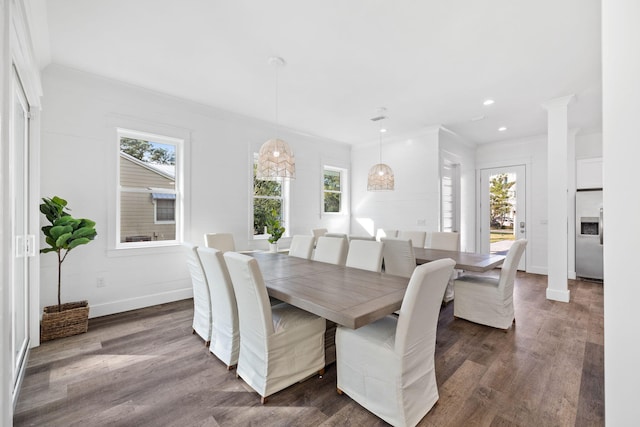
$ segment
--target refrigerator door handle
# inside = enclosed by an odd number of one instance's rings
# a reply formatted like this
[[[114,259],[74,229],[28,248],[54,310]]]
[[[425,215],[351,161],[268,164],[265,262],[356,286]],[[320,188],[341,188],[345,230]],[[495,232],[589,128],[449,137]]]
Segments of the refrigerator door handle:
[[[603,245],[603,237],[604,233],[603,224],[603,208],[600,208],[599,217],[599,241],[600,245]]]

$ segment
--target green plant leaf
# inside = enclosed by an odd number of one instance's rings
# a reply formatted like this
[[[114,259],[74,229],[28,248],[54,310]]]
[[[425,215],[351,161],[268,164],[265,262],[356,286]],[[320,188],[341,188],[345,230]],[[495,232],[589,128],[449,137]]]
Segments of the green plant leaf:
[[[68,233],[70,236],[73,230],[72,226],[66,225],[56,225],[58,226],[53,226],[50,230],[50,235],[54,240],[58,240],[59,237],[63,235]]]
[[[83,237],[74,240],[70,242],[68,246],[68,250],[70,250],[80,245],[86,244],[90,242],[91,241],[89,238]]]
[[[61,235],[57,238],[55,243],[57,247],[66,249],[68,244],[68,239],[71,238],[72,234],[73,233],[69,232]]]
[[[72,237],[74,239],[85,237],[90,239],[94,237],[98,233],[96,233],[95,229],[88,227],[83,227],[78,229],[73,232]]]
[[[67,201],[57,196],[55,196],[50,200],[54,203],[63,207],[63,208],[66,207],[67,203]]]

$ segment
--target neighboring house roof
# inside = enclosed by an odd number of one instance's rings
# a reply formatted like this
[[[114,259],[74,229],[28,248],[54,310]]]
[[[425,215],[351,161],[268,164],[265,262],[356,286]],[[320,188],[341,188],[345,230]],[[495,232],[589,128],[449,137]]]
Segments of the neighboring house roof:
[[[130,155],[124,152],[120,151],[120,156],[142,167],[158,174],[168,179],[175,180],[175,165],[163,164],[150,163],[142,161],[137,158]]]

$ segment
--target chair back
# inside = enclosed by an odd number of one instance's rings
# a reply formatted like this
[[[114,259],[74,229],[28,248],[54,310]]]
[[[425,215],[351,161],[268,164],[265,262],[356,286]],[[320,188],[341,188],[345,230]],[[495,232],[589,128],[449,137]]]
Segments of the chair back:
[[[426,231],[399,231],[397,237],[401,239],[409,239],[412,241],[413,247],[423,248],[425,244],[426,236]]]
[[[235,294],[229,273],[223,256],[223,252],[216,249],[199,247],[197,250],[210,288],[213,330],[210,350],[216,354],[234,355],[227,360],[222,360],[229,365],[237,363],[239,344],[239,329],[237,304]]]
[[[288,254],[295,257],[307,259],[311,259],[314,243],[314,236],[308,235],[294,235],[292,238]]]
[[[343,233],[326,233],[325,232],[324,237],[333,237],[342,238],[348,240],[347,234]]]
[[[429,232],[427,238],[426,243],[426,247],[432,249],[455,251],[459,251],[460,245],[460,238],[459,233],[455,232]]]
[[[235,251],[235,245],[234,241],[233,234],[229,233],[205,233],[204,238],[206,247],[213,248],[217,249],[223,252],[231,251]]]
[[[313,260],[328,263],[344,266],[345,265],[348,249],[348,244],[346,238],[320,236],[317,241],[315,251],[313,256]]]
[[[380,242],[364,240],[352,240],[349,245],[349,247],[345,266],[377,272],[381,272],[382,262],[382,256],[384,243]]]
[[[311,232],[311,233],[314,237],[314,248],[317,243],[318,236],[319,237],[323,236],[329,231],[325,228],[320,228],[316,229],[312,229]]]
[[[512,297],[513,292],[514,283],[518,265],[526,247],[527,243],[527,239],[519,239],[514,242],[508,252],[504,262],[503,262],[498,285],[499,290],[501,290],[505,298]]]
[[[385,229],[379,228],[376,233],[376,240],[380,241],[383,238],[396,238],[398,234],[398,230],[394,229]]]
[[[399,313],[395,339],[395,350],[398,355],[411,357],[420,354],[420,363],[433,363],[435,347],[437,325],[444,291],[456,263],[452,259],[446,258],[423,264],[415,268],[408,285]]]
[[[383,238],[380,240],[384,243],[383,252],[383,256],[385,269],[385,273],[410,278],[416,266],[416,258],[411,240],[395,238]]]
[[[193,328],[205,341],[209,341],[211,333],[211,302],[209,285],[206,278],[202,264],[197,252],[198,247],[188,243],[184,243],[183,246],[185,250],[187,261],[187,265],[191,278],[193,291],[194,307],[194,315]]]
[[[355,235],[348,235],[349,241],[356,240],[375,241],[376,241],[376,237],[375,236]]]
[[[247,348],[251,351],[261,355],[267,354],[267,338],[274,333],[271,308],[267,291],[257,260],[249,256],[233,252],[225,252],[224,257],[232,283],[237,302],[241,343],[242,348]]]

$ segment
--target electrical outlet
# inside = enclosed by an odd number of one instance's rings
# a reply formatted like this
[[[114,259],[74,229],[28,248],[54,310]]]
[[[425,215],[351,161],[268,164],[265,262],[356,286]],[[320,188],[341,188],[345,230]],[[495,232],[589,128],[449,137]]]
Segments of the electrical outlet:
[[[417,220],[417,225],[420,226],[426,226],[426,219],[421,219]]]
[[[104,287],[106,286],[106,282],[104,278],[102,277],[98,277],[96,281],[96,286],[99,288]]]

